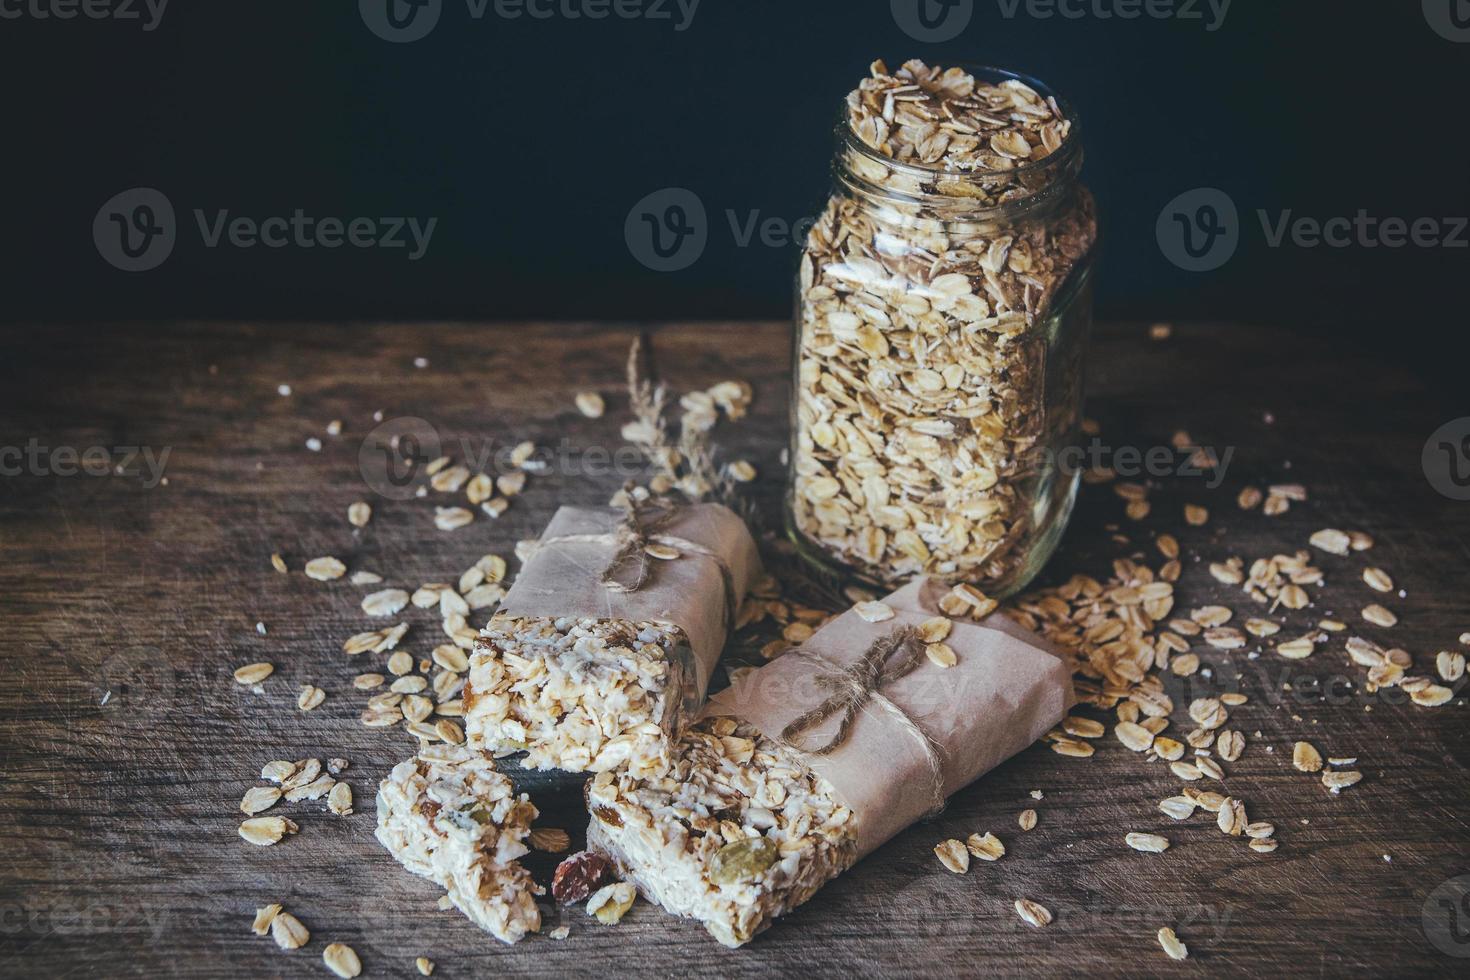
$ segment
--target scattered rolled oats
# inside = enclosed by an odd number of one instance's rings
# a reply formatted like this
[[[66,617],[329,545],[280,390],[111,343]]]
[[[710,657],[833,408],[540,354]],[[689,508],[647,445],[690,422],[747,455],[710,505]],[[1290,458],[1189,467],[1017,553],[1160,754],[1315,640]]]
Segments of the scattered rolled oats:
[[[400,611],[408,604],[410,596],[406,591],[399,589],[387,589],[369,594],[362,600],[361,605],[363,612],[370,616],[378,617],[394,615]]]
[[[586,417],[594,419],[602,417],[605,411],[605,402],[602,395],[594,391],[582,391],[575,396],[576,408]]]
[[[1351,539],[1347,533],[1336,529],[1328,528],[1317,531],[1311,535],[1310,542],[1314,547],[1335,555],[1344,556],[1350,552]]]
[[[1334,795],[1340,793],[1341,790],[1357,784],[1362,778],[1362,773],[1356,770],[1338,771],[1323,771],[1321,778],[1323,785],[1329,789]]]
[[[291,913],[280,911],[271,919],[270,928],[272,937],[279,947],[286,950],[296,949],[306,944],[310,938],[309,930]]]
[[[1232,798],[1225,798],[1219,807],[1217,815],[1217,825],[1222,832],[1228,835],[1237,836],[1242,834],[1247,823],[1244,805],[1240,800]]]
[[[895,611],[891,607],[877,600],[868,602],[862,602],[855,605],[854,609],[860,618],[867,622],[874,623],[886,621],[895,617]]]
[[[1152,853],[1161,853],[1169,847],[1170,842],[1162,836],[1146,833],[1132,832],[1125,835],[1125,841],[1129,847],[1135,850]]]
[[[1379,604],[1374,603],[1367,606],[1362,610],[1362,617],[1369,622],[1381,627],[1390,628],[1397,624],[1398,618],[1393,612]]]
[[[1038,815],[1036,811],[1028,808],[1021,813],[1018,818],[1018,823],[1022,831],[1030,831],[1037,825]]]
[[[1316,772],[1322,770],[1323,760],[1321,754],[1313,745],[1304,741],[1297,741],[1293,748],[1293,766],[1301,772]]]
[[[337,976],[350,980],[360,975],[362,968],[361,960],[351,947],[341,943],[331,943],[323,950],[323,963]]]
[[[1027,923],[1038,928],[1046,926],[1053,921],[1052,913],[1045,907],[1033,901],[1024,898],[1015,900],[1014,907],[1018,915]]]
[[[259,683],[269,677],[274,671],[274,665],[264,662],[245,665],[235,670],[233,674],[235,681],[244,686],[251,686]]]
[[[304,684],[300,690],[297,701],[298,708],[302,711],[309,711],[321,705],[326,697],[326,693],[321,689],[309,684]]]
[[[1381,569],[1374,567],[1364,568],[1362,575],[1364,582],[1376,591],[1388,594],[1394,590],[1394,584],[1390,575]]]
[[[966,840],[966,847],[970,854],[977,858],[988,861],[996,861],[1005,855],[1005,848],[1003,842],[992,833],[987,832],[983,835],[973,834]]]
[[[474,514],[470,509],[455,507],[435,507],[435,524],[438,529],[444,531],[451,531],[465,526],[473,522]]]
[[[313,559],[306,563],[304,570],[307,577],[320,581],[327,581],[339,578],[346,573],[346,566],[338,559],[329,556]]]
[[[275,787],[255,787],[246,792],[239,807],[242,812],[248,815],[253,815],[268,809],[280,800],[283,791]]]
[[[435,965],[433,961],[426,957],[420,956],[415,959],[415,966],[421,976],[429,976],[433,973]]]
[[[934,852],[942,865],[948,870],[957,874],[965,874],[970,868],[970,852],[964,843],[955,839],[946,839],[934,847]]]
[[[940,642],[926,644],[925,653],[928,659],[936,665],[942,668],[954,667],[958,661],[957,654],[948,644]]]
[[[1189,956],[1187,947],[1177,936],[1174,930],[1169,927],[1162,927],[1157,934],[1158,942],[1166,954],[1173,960],[1184,960]]]
[[[364,527],[371,521],[372,509],[369,503],[362,501],[358,501],[351,504],[348,509],[348,521],[355,527]]]
[[[269,933],[272,920],[282,911],[282,905],[278,903],[272,903],[256,910],[255,916],[251,928],[253,933],[257,936],[263,937]]]
[[[334,814],[341,816],[352,815],[353,796],[350,785],[344,782],[337,782],[330,789],[327,798],[329,810]]]
[[[255,817],[242,822],[238,829],[239,835],[249,843],[259,846],[270,846],[281,840],[285,835],[297,833],[298,827],[292,820],[280,817]]]

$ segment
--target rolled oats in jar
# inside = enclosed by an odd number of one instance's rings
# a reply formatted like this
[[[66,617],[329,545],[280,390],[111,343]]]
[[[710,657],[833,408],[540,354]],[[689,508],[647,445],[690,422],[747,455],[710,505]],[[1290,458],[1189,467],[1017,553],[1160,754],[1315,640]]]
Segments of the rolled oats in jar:
[[[1037,81],[995,69],[937,68],[912,60],[893,73],[880,60],[848,99],[838,133],[833,194],[809,235],[800,265],[788,527],[801,553],[831,573],[891,587],[918,574],[973,584],[998,597],[1020,589],[1044,564],[1061,536],[1076,493],[1078,474],[1065,466],[1064,449],[1075,442],[1081,422],[1082,358],[1091,319],[1091,260],[1096,231],[1092,198],[1077,180],[1082,158],[1076,115]]]

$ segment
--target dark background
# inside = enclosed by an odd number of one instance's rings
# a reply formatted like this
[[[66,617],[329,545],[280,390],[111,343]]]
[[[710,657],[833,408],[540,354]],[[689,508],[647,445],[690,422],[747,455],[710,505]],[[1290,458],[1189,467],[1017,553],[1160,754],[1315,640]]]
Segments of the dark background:
[[[13,321],[227,319],[735,318],[788,316],[795,247],[736,246],[725,212],[793,222],[816,211],[825,192],[837,104],[875,57],[1004,64],[1046,80],[1082,112],[1088,181],[1100,201],[1105,239],[1098,314],[1108,318],[1241,320],[1321,333],[1325,342],[1367,343],[1451,372],[1464,366],[1466,321],[1460,307],[1470,248],[1267,248],[1255,210],[1325,218],[1358,212],[1409,219],[1470,214],[1464,98],[1470,78],[1470,43],[1452,43],[1431,30],[1419,0],[1235,0],[1218,31],[1203,0],[1198,20],[1003,16],[1000,0],[975,0],[970,26],[952,42],[921,44],[899,30],[887,0],[702,0],[686,30],[673,0],[669,20],[534,18],[470,17],[465,0],[446,0],[437,28],[417,43],[389,44],[367,30],[355,1],[171,2],[154,32],[132,20],[0,19],[0,78],[6,97],[3,317]],[[439,218],[427,255],[411,263],[403,250],[203,248],[192,209],[239,214]],[[91,222],[104,200],[135,185],[162,189],[179,212],[180,244],[160,269],[130,275],[105,264],[92,243]],[[1233,260],[1212,273],[1182,272],[1161,255],[1154,224],[1166,201],[1199,185],[1223,188],[1241,208],[1242,242]],[[668,185],[693,189],[709,209],[710,244],[693,267],[669,274],[644,269],[623,244],[623,221],[636,200]]]

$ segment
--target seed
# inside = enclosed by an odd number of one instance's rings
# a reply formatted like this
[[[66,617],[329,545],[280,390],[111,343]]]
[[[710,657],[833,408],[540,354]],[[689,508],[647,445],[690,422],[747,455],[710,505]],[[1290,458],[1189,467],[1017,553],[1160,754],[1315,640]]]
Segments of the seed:
[[[1362,779],[1362,773],[1355,770],[1347,771],[1323,771],[1322,776],[1322,784],[1335,794],[1346,788],[1356,784]]]
[[[355,978],[361,973],[362,967],[360,959],[351,947],[341,943],[331,943],[323,950],[323,963],[336,975],[343,978]]]
[[[1202,506],[1190,504],[1186,504],[1184,508],[1184,514],[1186,522],[1192,526],[1201,526],[1208,522],[1209,517],[1209,513],[1208,509]]]
[[[1036,811],[1028,808],[1021,813],[1018,818],[1018,822],[1022,831],[1031,831],[1037,824],[1038,815]]]
[[[363,612],[370,616],[379,617],[393,615],[400,611],[408,604],[410,597],[406,591],[399,589],[387,589],[369,594],[362,600],[361,605]]]
[[[1015,910],[1020,917],[1029,924],[1038,928],[1043,927],[1051,923],[1053,918],[1051,912],[1043,906],[1033,901],[1026,899],[1017,899],[1014,904]]]
[[[1186,781],[1196,781],[1201,778],[1202,774],[1200,770],[1192,764],[1180,761],[1171,763],[1170,768],[1176,777]]]
[[[1313,745],[1304,741],[1297,741],[1293,749],[1293,764],[1296,769],[1303,772],[1316,772],[1322,770],[1323,760],[1321,754]]]
[[[778,858],[778,848],[773,840],[763,837],[747,837],[726,845],[716,852],[711,860],[709,876],[715,884],[732,884],[756,879],[775,863]],[[956,843],[963,853],[963,845]]]
[[[934,851],[940,862],[947,870],[957,874],[964,874],[969,870],[970,862],[970,852],[963,843],[955,839],[947,839],[935,846]]]
[[[1326,528],[1312,534],[1309,540],[1310,544],[1322,550],[1335,555],[1344,556],[1348,554],[1351,541],[1349,535],[1339,529]]]
[[[1217,826],[1224,833],[1228,835],[1237,836],[1242,833],[1247,823],[1243,802],[1233,798],[1226,798],[1220,805],[1217,815]]]
[[[1156,538],[1155,543],[1159,551],[1168,559],[1177,559],[1180,553],[1179,546],[1176,538],[1169,534],[1161,534]]]
[[[1429,684],[1423,687],[1410,691],[1410,697],[1415,703],[1421,706],[1438,706],[1446,703],[1453,698],[1453,691],[1449,688],[1439,685]]]
[[[289,833],[295,833],[298,829],[295,823],[286,818],[271,816],[273,817],[256,817],[243,821],[238,828],[239,835],[248,842],[258,846],[269,846],[276,843]]]
[[[347,566],[334,558],[328,556],[324,558],[314,558],[306,564],[306,577],[315,579],[319,582],[329,582],[333,579],[340,578],[347,573]]]
[[[1311,655],[1315,649],[1315,645],[1311,636],[1305,636],[1283,642],[1277,645],[1276,651],[1279,655],[1288,659],[1303,659]]]
[[[530,846],[535,850],[550,853],[562,853],[570,848],[570,837],[567,831],[557,828],[535,828],[530,831],[528,839]]]
[[[332,787],[327,796],[328,809],[334,814],[341,816],[351,815],[352,811],[352,806],[353,799],[350,785],[344,782],[337,782]]]
[[[1063,719],[1063,729],[1070,734],[1082,738],[1099,738],[1105,734],[1105,727],[1099,722],[1092,719],[1076,716],[1069,716]]]
[[[289,950],[298,948],[309,942],[310,934],[306,927],[293,915],[284,911],[278,913],[271,922],[271,932],[275,941],[280,948]]]
[[[272,786],[257,786],[245,793],[245,797],[240,802],[240,812],[253,816],[263,810],[267,810],[276,805],[276,801],[281,798],[281,791]]]
[[[301,711],[310,711],[322,704],[326,698],[326,694],[323,690],[307,683],[301,689],[297,699],[298,707]]]
[[[272,553],[270,557],[271,563],[274,569],[278,572],[283,574],[288,572],[288,567],[285,561],[279,553]]]
[[[282,911],[282,906],[278,903],[272,903],[256,910],[255,916],[251,928],[253,933],[258,936],[264,936],[269,933],[271,921]]]
[[[452,531],[472,523],[474,518],[474,512],[465,508],[457,507],[435,507],[435,524],[438,529],[444,531]]]
[[[882,622],[893,618],[895,614],[893,608],[880,601],[858,602],[853,608],[857,615],[865,621],[871,623]]]
[[[1219,733],[1217,740],[1217,749],[1221,757],[1230,763],[1239,759],[1245,748],[1245,737],[1241,732],[1234,730],[1224,730]]]
[[[954,650],[946,643],[939,642],[927,644],[925,648],[925,653],[929,660],[941,668],[953,667],[957,662],[957,656]]]
[[[247,665],[239,668],[234,672],[234,678],[237,683],[247,686],[257,684],[271,675],[274,670],[273,664],[262,662]]]
[[[1188,950],[1186,945],[1179,939],[1172,928],[1164,927],[1159,930],[1157,934],[1158,941],[1166,954],[1173,960],[1185,960],[1188,956]]]
[[[1378,592],[1386,593],[1393,592],[1394,582],[1387,572],[1375,567],[1369,567],[1364,569],[1362,576],[1365,583]]]
[[[1141,752],[1149,749],[1154,740],[1154,734],[1134,723],[1125,721],[1117,724],[1114,730],[1117,739],[1130,749],[1136,752]]]
[[[1192,816],[1197,806],[1196,801],[1186,796],[1174,796],[1160,802],[1159,809],[1173,819],[1178,820],[1186,819]]]
[[[1125,841],[1129,847],[1139,851],[1154,853],[1161,853],[1169,847],[1169,841],[1162,836],[1145,833],[1132,832],[1125,835]]]
[[[1002,841],[992,833],[988,832],[983,835],[973,834],[967,839],[966,845],[967,849],[974,857],[989,861],[996,861],[1005,855],[1005,848]]]
[[[953,622],[946,617],[940,616],[925,620],[919,627],[920,639],[926,643],[937,643],[946,639],[952,631]]]
[[[1289,583],[1280,592],[1279,601],[1289,609],[1296,610],[1304,608],[1311,601],[1308,593],[1300,586],[1294,583]]]
[[[1369,622],[1384,628],[1390,628],[1397,624],[1398,620],[1397,616],[1389,610],[1381,605],[1375,603],[1367,606],[1362,610],[1362,617]]]
[[[605,411],[605,402],[602,396],[594,391],[582,391],[575,396],[575,403],[577,408],[585,417],[595,419],[602,417]]]

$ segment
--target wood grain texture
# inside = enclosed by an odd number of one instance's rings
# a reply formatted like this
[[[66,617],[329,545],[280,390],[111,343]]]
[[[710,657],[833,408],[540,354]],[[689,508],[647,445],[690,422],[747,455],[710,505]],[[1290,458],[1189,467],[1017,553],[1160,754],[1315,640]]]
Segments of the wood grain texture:
[[[366,589],[304,579],[303,561],[327,553],[407,587],[456,575],[486,551],[511,556],[514,541],[535,535],[558,503],[602,503],[621,478],[587,473],[590,447],[620,447],[622,362],[636,325],[129,325],[0,329],[9,362],[0,370],[0,446],[168,447],[167,485],[147,489],[137,476],[0,476],[0,655],[7,680],[0,698],[0,971],[7,975],[320,976],[325,943],[352,944],[372,976],[411,975],[414,956],[431,956],[441,976],[809,976],[1001,973],[1237,975],[1450,973],[1465,964],[1427,941],[1422,908],[1432,888],[1470,870],[1470,747],[1463,696],[1436,710],[1367,695],[1337,641],[1302,662],[1201,649],[1212,676],[1170,681],[1179,732],[1189,696],[1237,688],[1252,698],[1231,721],[1250,738],[1244,758],[1228,766],[1227,790],[1278,827],[1279,851],[1261,856],[1220,835],[1206,816],[1175,825],[1155,808],[1179,787],[1161,763],[1147,763],[1108,736],[1092,760],[1067,759],[1035,746],[955,798],[943,816],[903,834],[740,952],[721,949],[698,928],[640,902],[617,928],[547,906],[547,926],[570,923],[571,938],[500,947],[456,913],[437,911],[435,887],[404,872],[372,838],[376,781],[411,750],[406,734],[360,727],[361,694],[347,684],[367,663],[341,654],[341,641],[371,623],[356,606]],[[1376,355],[1233,325],[1183,326],[1168,343],[1149,342],[1141,325],[1101,328],[1090,356],[1091,407],[1109,446],[1164,446],[1179,427],[1206,446],[1235,447],[1224,486],[1210,492],[1197,477],[1156,480],[1153,515],[1135,525],[1108,488],[1088,488],[1047,579],[1098,572],[1167,529],[1185,545],[1180,608],[1220,601],[1250,615],[1249,600],[1208,577],[1207,561],[1295,550],[1320,526],[1372,530],[1379,544],[1368,556],[1320,559],[1330,579],[1293,624],[1335,613],[1364,634],[1411,651],[1422,671],[1469,626],[1470,506],[1436,494],[1419,468],[1422,443],[1439,424],[1467,412],[1462,392],[1436,392]],[[356,453],[377,412],[428,418],[452,446],[563,445],[568,465],[534,480],[502,518],[448,534],[433,528],[432,501],[376,501],[372,524],[356,532],[344,517],[349,502],[369,498]],[[649,328],[658,366],[680,390],[743,377],[757,390],[751,417],[721,431],[726,454],[754,460],[762,475],[754,495],[775,524],[787,417],[789,328],[779,323],[707,323]],[[345,756],[359,812],[343,820],[316,803],[278,806],[302,831],[274,848],[253,848],[237,838],[238,802],[266,760]],[[1290,745],[1307,736],[1327,754],[1358,756],[1365,780],[1336,799],[1290,765]],[[942,871],[930,850],[939,839],[990,829],[1006,841],[1007,857],[958,877]],[[253,908],[282,901],[314,934],[307,948],[288,954],[248,932]],[[1407,595],[1388,599],[1403,621],[1391,632],[1362,625],[1355,610],[1375,598],[1358,577],[1368,560],[1389,570]],[[1240,485],[1305,482],[1313,499],[1272,520],[1234,508]],[[547,826],[584,827],[575,786],[528,780]],[[233,668],[262,659],[278,667],[259,697],[232,683]],[[408,650],[428,654],[438,622],[410,606]],[[1163,832],[1174,844],[1165,854],[1134,853],[1122,841],[1130,830]],[[591,387],[608,394],[608,416],[593,422],[575,412],[573,394]],[[1056,922],[1036,931],[1011,911],[1018,896],[1049,906]],[[1167,961],[1153,935],[1170,924],[1193,951],[1188,963]],[[329,693],[311,714],[296,711],[295,691],[308,680]],[[1184,526],[1184,502],[1211,506],[1206,528]],[[1023,835],[1015,819],[1031,806],[1040,824]],[[538,855],[530,867],[546,881],[554,862]],[[272,571],[270,552],[285,554],[292,574]],[[735,644],[741,657],[765,638],[753,634]],[[346,425],[337,439],[322,431],[333,417]]]

